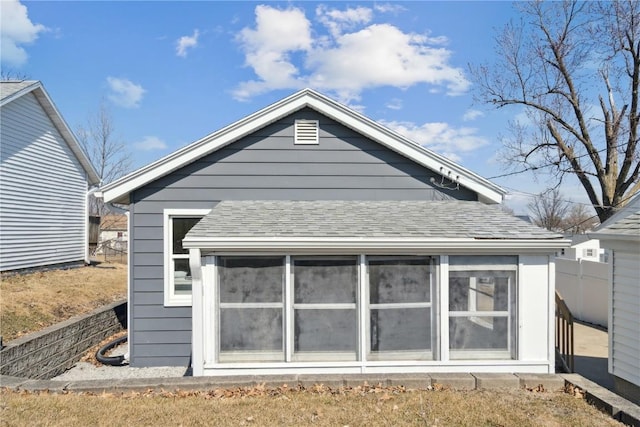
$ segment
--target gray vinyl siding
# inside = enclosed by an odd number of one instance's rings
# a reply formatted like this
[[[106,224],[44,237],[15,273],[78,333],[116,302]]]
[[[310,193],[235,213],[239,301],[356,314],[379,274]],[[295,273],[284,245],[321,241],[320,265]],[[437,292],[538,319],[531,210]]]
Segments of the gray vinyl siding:
[[[131,366],[189,365],[191,345],[191,307],[163,307],[163,209],[210,209],[221,200],[440,200],[445,199],[478,200],[475,192],[444,182],[450,189],[441,188],[430,181],[440,184],[441,178],[434,173],[402,156],[311,110],[307,109],[293,114],[137,190],[131,195],[132,245],[132,264],[130,268],[132,283],[130,299],[132,317],[129,321]],[[293,145],[294,120],[298,118],[320,120],[320,143],[316,145]]]
[[[31,92],[1,107],[0,124],[0,271],[30,268],[54,264],[82,261],[85,257],[86,202],[87,180],[85,171],[65,141]]]

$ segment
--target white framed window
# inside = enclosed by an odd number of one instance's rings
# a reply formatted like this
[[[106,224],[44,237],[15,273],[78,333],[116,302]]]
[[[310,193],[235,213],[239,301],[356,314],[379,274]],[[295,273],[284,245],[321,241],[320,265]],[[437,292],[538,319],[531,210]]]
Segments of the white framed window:
[[[478,359],[482,358],[501,359],[516,359],[516,301],[517,256],[449,256],[449,354],[451,359]]]
[[[210,209],[164,209],[163,214],[164,246],[164,306],[188,306],[192,305],[191,282],[191,273],[189,263],[189,250],[182,248],[182,240],[188,231],[208,213]]]
[[[433,306],[435,298],[435,259],[425,256],[367,256],[368,288],[367,328],[368,332],[367,360],[434,360],[434,351],[437,347],[438,323]]]

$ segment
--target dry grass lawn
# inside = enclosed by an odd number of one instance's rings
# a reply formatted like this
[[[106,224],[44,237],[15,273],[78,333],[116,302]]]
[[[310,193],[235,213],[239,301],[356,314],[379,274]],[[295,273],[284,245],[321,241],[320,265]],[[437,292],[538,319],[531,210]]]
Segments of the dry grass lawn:
[[[27,333],[33,332],[80,314],[86,313],[103,305],[126,298],[126,289],[127,265],[120,263],[102,263],[95,266],[83,267],[65,270],[55,270],[14,275],[3,275],[0,282],[0,333],[5,343]]]
[[[0,418],[5,426],[56,426],[85,425],[113,427],[170,425],[179,426],[272,426],[276,425],[367,426],[423,425],[432,426],[619,426],[622,425],[587,404],[582,398],[566,393],[540,393],[522,390],[495,392],[474,391],[470,392],[436,391],[406,391],[400,388],[358,387],[351,389],[330,390],[318,386],[310,390],[266,389],[262,388],[192,392],[168,392],[94,395],[86,394],[37,394],[3,391],[0,395]]]
[[[133,393],[125,394],[59,394],[0,391],[0,425],[5,426],[154,426],[158,425],[199,426],[211,425],[230,426],[316,425],[323,426],[375,426],[408,425],[445,426],[615,426],[621,425],[585,402],[580,393],[542,393],[524,390],[455,392],[447,390],[427,391],[407,391],[400,387],[361,387],[332,390],[319,386],[307,390],[286,388],[272,389],[257,387],[247,389]],[[126,264],[104,263],[97,266],[61,271],[39,272],[2,278],[0,285],[0,332],[6,341],[126,297]]]

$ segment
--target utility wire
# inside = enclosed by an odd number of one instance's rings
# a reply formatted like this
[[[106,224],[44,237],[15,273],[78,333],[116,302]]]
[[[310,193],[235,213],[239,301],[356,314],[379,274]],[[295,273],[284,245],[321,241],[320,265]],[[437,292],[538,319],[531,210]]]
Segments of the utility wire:
[[[598,215],[597,214],[585,219],[577,224],[573,224],[573,225],[561,231],[563,232],[563,233],[570,229],[581,225],[586,222],[590,220],[598,217]],[[633,194],[618,202],[618,204],[612,207],[615,209],[625,202],[632,198],[636,196],[636,194],[640,194],[639,192],[637,192]]]
[[[613,207],[614,208],[618,207],[621,204],[632,198],[636,195],[640,193],[640,192],[637,192],[619,201],[617,205],[595,205],[590,203],[578,202],[567,199],[561,199],[559,200],[567,203],[583,205],[588,207],[609,208]],[[549,198],[541,194],[537,194],[526,192],[509,187],[504,186],[502,187],[506,189],[512,191],[512,193],[515,193],[534,198],[536,197]]]
[[[554,166],[558,166],[560,162],[553,162],[555,163],[544,164],[546,165],[534,166],[521,170],[507,173],[486,178],[487,179],[494,179],[506,177],[521,174],[527,172]],[[590,156],[590,153],[585,153],[574,157],[577,159],[584,157]],[[627,143],[622,143],[624,144],[619,144],[610,148],[617,149]],[[604,148],[596,151],[596,153],[600,153],[608,150],[609,148]]]

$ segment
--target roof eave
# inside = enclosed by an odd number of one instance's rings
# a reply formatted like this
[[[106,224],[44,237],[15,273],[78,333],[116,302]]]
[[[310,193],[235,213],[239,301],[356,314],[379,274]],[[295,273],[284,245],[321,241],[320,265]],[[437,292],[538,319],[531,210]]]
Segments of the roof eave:
[[[314,109],[428,168],[457,180],[461,185],[478,193],[483,202],[500,203],[507,192],[500,187],[448,159],[417,144],[358,113],[310,89],[305,89],[279,101],[193,143],[112,183],[106,185],[101,189],[105,202],[126,203],[131,192],[162,176],[172,172],[190,162],[207,155],[241,138],[302,108],[309,107]]]
[[[619,233],[606,233],[593,232],[588,234],[592,239],[607,240],[627,241],[634,242],[640,242],[640,235],[636,232],[627,234]]]
[[[195,237],[183,239],[183,247],[189,249],[198,249],[222,252],[250,251],[269,252],[296,251],[311,251],[316,252],[331,251],[356,252],[361,251],[381,253],[386,253],[390,251],[409,253],[416,251],[425,252],[451,253],[490,252],[503,252],[509,250],[523,252],[550,253],[570,246],[572,241],[564,239],[472,239],[432,238],[373,238],[367,239],[357,238],[287,237],[256,237],[200,238]]]

